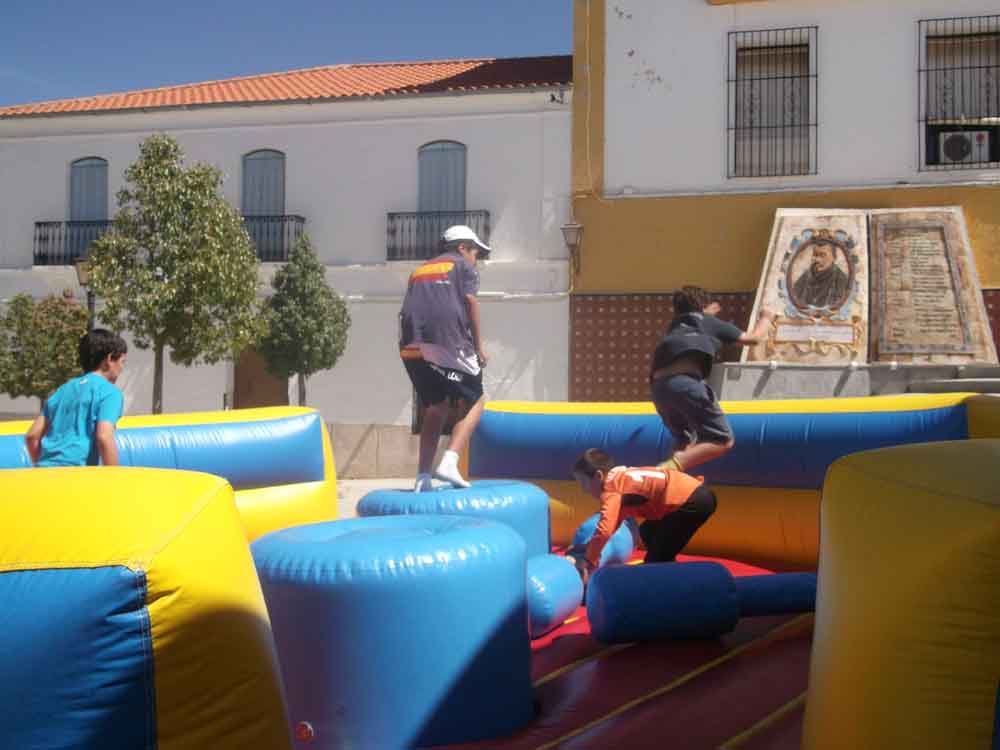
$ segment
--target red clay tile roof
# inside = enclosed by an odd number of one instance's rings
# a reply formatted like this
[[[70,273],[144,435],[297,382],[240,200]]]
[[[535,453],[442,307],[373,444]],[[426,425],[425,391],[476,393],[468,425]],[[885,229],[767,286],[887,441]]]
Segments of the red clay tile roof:
[[[378,97],[432,93],[517,89],[571,84],[572,79],[572,56],[472,59],[418,62],[333,65],[308,69],[72,99],[0,107],[0,118],[118,111],[139,109],[219,105],[333,100],[357,97]]]

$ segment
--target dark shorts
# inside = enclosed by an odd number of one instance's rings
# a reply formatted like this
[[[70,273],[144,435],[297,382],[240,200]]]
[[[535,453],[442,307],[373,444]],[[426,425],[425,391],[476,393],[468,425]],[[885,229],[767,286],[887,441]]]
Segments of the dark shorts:
[[[422,403],[426,406],[435,405],[449,398],[462,399],[473,405],[483,395],[482,374],[472,375],[461,371],[444,368],[422,359],[403,360],[403,362],[409,377]]]
[[[705,381],[687,374],[675,374],[658,378],[651,383],[651,398],[662,420],[672,434],[675,450],[697,443],[711,443],[720,444],[728,442],[733,436],[732,430],[720,407],[713,390]]]

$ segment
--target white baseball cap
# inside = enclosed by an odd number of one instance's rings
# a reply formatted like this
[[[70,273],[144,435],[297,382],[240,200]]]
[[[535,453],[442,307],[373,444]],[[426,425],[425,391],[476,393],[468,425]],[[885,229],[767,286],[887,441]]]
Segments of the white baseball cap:
[[[444,231],[442,235],[442,242],[449,243],[463,241],[470,241],[479,247],[478,257],[485,259],[491,251],[490,247],[482,242],[474,231],[469,227],[465,225],[453,225]]]

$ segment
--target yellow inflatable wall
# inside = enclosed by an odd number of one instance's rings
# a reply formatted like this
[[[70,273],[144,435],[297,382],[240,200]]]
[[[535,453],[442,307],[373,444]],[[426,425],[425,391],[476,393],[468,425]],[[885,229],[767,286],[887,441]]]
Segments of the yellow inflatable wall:
[[[849,455],[833,464],[824,487],[816,617],[803,741],[804,750],[842,750],[846,748],[904,748],[908,750],[941,750],[947,748],[996,748],[999,740],[998,693],[1000,686],[1000,439],[974,440],[902,446]]]

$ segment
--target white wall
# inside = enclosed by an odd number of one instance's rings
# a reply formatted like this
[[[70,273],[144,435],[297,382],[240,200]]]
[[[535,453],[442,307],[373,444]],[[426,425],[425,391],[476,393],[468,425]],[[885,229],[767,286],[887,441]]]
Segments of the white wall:
[[[484,299],[481,306],[484,346],[491,360],[484,371],[484,388],[489,399],[543,400],[568,400],[568,370],[569,304],[567,295],[537,296],[527,299]],[[395,335],[399,302],[390,298],[386,301],[351,302],[350,307],[353,321],[347,350],[334,369],[314,376],[308,380],[308,403],[341,423],[405,425],[411,423],[412,393],[409,381],[400,360]],[[294,381],[291,390],[291,402],[295,403]]]
[[[636,195],[826,187],[997,180],[997,171],[918,172],[917,22],[924,19],[995,14],[1000,10],[995,0],[788,0],[713,6],[702,0],[625,0],[607,3],[605,107],[605,192],[612,196],[630,192]],[[818,174],[798,177],[726,179],[726,57],[728,32],[818,25]]]
[[[494,252],[489,262],[481,264],[484,338],[493,358],[484,377],[489,398],[565,400],[568,396],[569,280],[566,252],[559,227],[569,218],[570,164],[570,98],[560,105],[549,101],[549,92],[430,97],[290,106],[229,107],[0,121],[0,303],[21,290],[40,296],[69,287],[85,300],[71,267],[31,267],[33,222],[68,219],[69,163],[86,155],[108,159],[111,212],[124,168],[136,158],[139,142],[152,132],[168,132],[182,144],[188,161],[203,160],[219,166],[227,176],[223,191],[233,206],[240,206],[240,156],[253,149],[274,148],[286,153],[286,213],[306,216],[306,229],[327,269],[328,283],[349,300],[353,321],[347,350],[334,370],[315,375],[308,383],[309,401],[332,423],[405,425],[411,420],[411,391],[396,348],[397,315],[413,263],[386,262],[386,212],[417,210],[417,148],[430,140],[455,139],[468,146],[468,210],[490,210]],[[218,409],[233,381],[231,364],[185,369],[168,364],[164,384],[164,411]],[[123,380],[127,414],[150,412],[153,355],[132,349]],[[0,412],[35,413],[37,402],[0,396]],[[261,271],[262,294],[269,292],[275,264],[264,264]]]
[[[331,265],[377,263],[386,260],[386,213],[417,210],[417,148],[431,140],[452,139],[468,147],[467,209],[490,211],[495,260],[527,260],[567,257],[558,227],[569,213],[570,104],[551,104],[548,91],[516,94],[485,94],[456,97],[283,106],[233,107],[144,113],[51,117],[0,121],[0,268],[30,268],[34,222],[67,220],[70,162],[87,155],[109,160],[109,208],[113,213],[124,170],[138,155],[138,143],[152,132],[168,132],[182,144],[188,161],[206,161],[219,167],[227,177],[223,191],[233,206],[240,207],[241,155],[259,148],[274,148],[286,154],[286,213],[302,215],[321,260]]]

